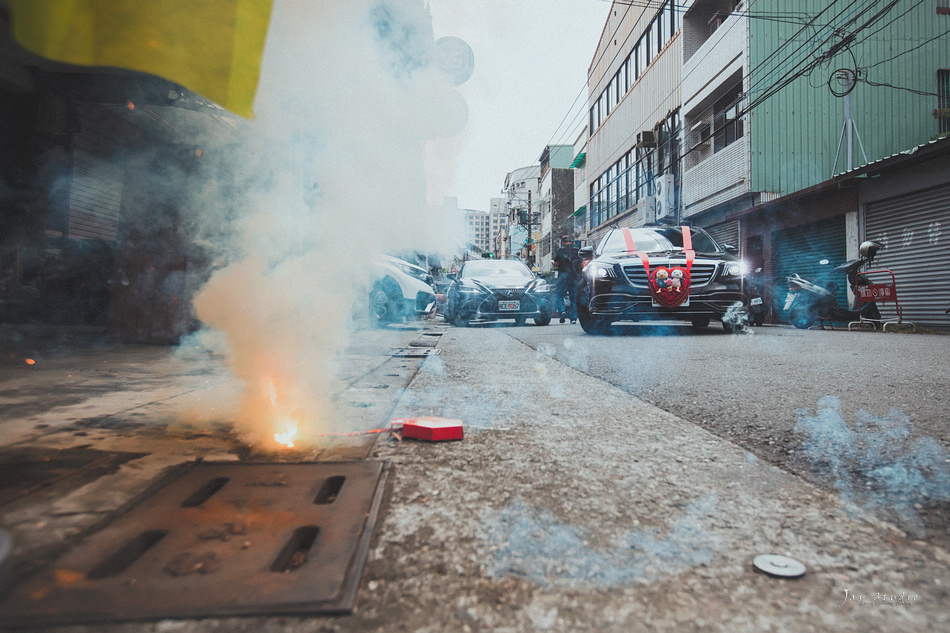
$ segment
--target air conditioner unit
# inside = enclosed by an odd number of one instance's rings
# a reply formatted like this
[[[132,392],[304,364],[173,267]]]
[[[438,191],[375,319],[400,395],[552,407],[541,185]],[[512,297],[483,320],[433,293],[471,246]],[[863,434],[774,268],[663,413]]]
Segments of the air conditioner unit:
[[[656,212],[656,221],[670,219],[675,216],[675,203],[674,176],[671,174],[665,174],[655,178]]]
[[[655,196],[644,196],[639,198],[637,204],[639,218],[642,224],[645,225],[654,224],[656,221],[656,200]]]
[[[652,147],[656,145],[655,136],[654,132],[650,130],[645,130],[637,133],[636,141],[636,147]]]

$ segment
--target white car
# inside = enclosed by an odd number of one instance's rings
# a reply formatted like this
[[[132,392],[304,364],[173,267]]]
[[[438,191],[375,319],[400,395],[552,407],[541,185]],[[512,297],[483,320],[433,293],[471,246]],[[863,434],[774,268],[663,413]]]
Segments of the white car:
[[[436,308],[436,295],[431,276],[425,269],[392,256],[381,256],[373,259],[373,284],[369,293],[369,318],[372,325],[380,327],[409,318],[418,318],[429,314]]]

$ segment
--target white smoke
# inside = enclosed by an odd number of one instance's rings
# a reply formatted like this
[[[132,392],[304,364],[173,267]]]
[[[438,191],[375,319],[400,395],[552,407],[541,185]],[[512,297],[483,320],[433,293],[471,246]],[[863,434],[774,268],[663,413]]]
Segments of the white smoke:
[[[369,278],[371,257],[376,253],[433,250],[455,243],[449,218],[429,210],[424,155],[425,142],[459,133],[466,118],[464,101],[432,62],[436,59],[430,16],[422,0],[349,0],[345,2],[275,0],[252,123],[223,177],[229,184],[228,198],[239,206],[222,263],[193,301],[199,321],[224,334],[233,371],[245,385],[237,423],[250,441],[267,442],[277,434],[296,432],[295,441],[307,441],[333,426],[333,408],[329,399],[335,375],[334,362],[346,343],[351,317]],[[223,232],[194,228],[199,234]]]
[[[945,447],[932,437],[915,435],[912,421],[899,409],[893,408],[887,415],[878,417],[862,410],[855,412],[854,431],[846,422],[839,397],[825,396],[819,400],[816,412],[805,409],[796,410],[796,431],[805,435],[804,447],[817,472],[831,478],[834,486],[845,502],[872,512],[879,512],[895,520],[902,528],[919,538],[926,533],[926,528],[917,510],[927,503],[945,503],[950,500],[950,455]]]

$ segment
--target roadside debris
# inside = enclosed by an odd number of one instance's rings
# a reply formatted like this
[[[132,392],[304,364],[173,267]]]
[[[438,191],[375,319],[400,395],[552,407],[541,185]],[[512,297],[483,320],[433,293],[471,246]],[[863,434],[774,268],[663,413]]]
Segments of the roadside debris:
[[[394,431],[401,428],[403,438],[431,441],[462,440],[463,436],[463,428],[461,420],[436,417],[418,417],[416,418],[397,418],[392,420],[391,425]]]

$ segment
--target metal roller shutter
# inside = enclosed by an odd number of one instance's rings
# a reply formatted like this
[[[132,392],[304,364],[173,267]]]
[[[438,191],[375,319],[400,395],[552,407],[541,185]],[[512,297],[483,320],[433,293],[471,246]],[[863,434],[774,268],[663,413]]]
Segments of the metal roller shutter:
[[[838,284],[837,298],[840,305],[848,306],[847,281],[843,272],[833,268],[847,260],[845,221],[843,215],[812,223],[775,231],[772,235],[772,269],[774,273],[773,307],[774,313],[780,315],[782,320],[787,320],[787,314],[783,310],[787,287],[785,277],[795,273],[811,281],[824,284],[833,281]],[[822,265],[818,262],[823,259],[829,260],[830,264]]]
[[[903,314],[903,320],[919,325],[945,327],[950,325],[950,315],[943,314],[950,306],[950,290],[939,274],[950,266],[950,185],[943,185],[932,189],[868,204],[865,211],[865,238],[881,241],[885,246],[873,263],[872,269],[890,269],[894,272],[897,288],[897,295]],[[896,318],[895,303],[883,303],[879,306],[885,318]],[[887,277],[874,276],[873,282]]]
[[[85,150],[77,147],[74,154],[74,165],[70,192],[69,211],[68,238],[84,238],[114,241],[116,238],[122,198],[124,172],[120,166]]]
[[[739,224],[737,220],[726,222],[704,228],[719,244],[730,244],[735,246],[739,246]]]

